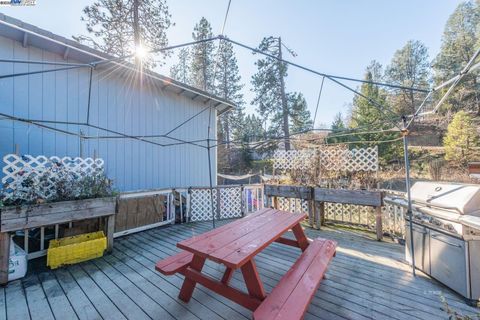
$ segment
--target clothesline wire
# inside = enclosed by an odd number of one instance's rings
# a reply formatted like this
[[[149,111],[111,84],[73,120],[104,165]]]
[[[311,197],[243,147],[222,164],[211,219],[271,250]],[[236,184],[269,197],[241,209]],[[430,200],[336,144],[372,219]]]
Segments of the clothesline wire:
[[[433,92],[425,89],[406,87],[383,83],[325,74],[283,59],[281,60],[286,63],[315,74],[322,76],[322,83],[319,95],[320,98],[325,77],[337,84],[368,100],[373,105],[378,109],[385,114],[385,109],[393,114],[393,112],[352,88],[337,80],[340,79],[372,84],[380,86],[423,92]],[[109,59],[94,62],[90,64],[71,64],[58,62],[44,61],[30,61],[10,59],[0,59],[0,62],[4,62],[61,65],[65,65],[68,67],[53,69],[41,70],[0,76],[0,79],[16,76],[23,76],[41,73],[61,71],[65,71],[71,69],[96,66],[104,63],[125,60],[128,56]],[[184,47],[216,40],[224,41],[228,41],[234,44],[276,59],[279,58],[269,54],[230,39],[222,35],[214,37],[180,44],[162,48],[154,51],[155,52],[174,49]],[[168,138],[179,141],[182,144],[190,144],[205,148],[205,146],[196,144],[197,140],[190,141],[169,137],[168,135],[193,119],[208,109],[211,109],[211,103],[210,105],[180,123],[172,129],[164,134],[154,135],[150,135],[149,138]],[[168,146],[172,144],[162,144],[147,140],[142,136],[129,135],[98,126],[92,126],[88,123],[77,123],[77,125],[84,125],[118,135],[116,136],[99,136],[99,138],[119,138],[121,137],[134,139],[162,146]],[[20,121],[35,125],[40,124],[40,120],[35,120],[15,117],[7,114],[3,114],[4,117],[14,121]],[[398,122],[396,122],[400,117],[395,114],[395,118],[386,118],[398,128]],[[48,121],[52,124],[75,124],[75,123],[67,121]],[[229,1],[222,31],[223,33],[230,8],[231,1]],[[59,129],[54,127],[48,127],[48,129],[67,134],[66,130]],[[69,132],[68,135],[80,135],[77,133]],[[87,139],[93,139],[96,137],[83,137]],[[316,114],[317,115],[319,98],[317,104]],[[219,144],[210,146],[210,148],[215,147]],[[316,115],[313,117],[316,121]],[[270,138],[271,141],[276,138]],[[47,129],[45,125],[42,126]]]

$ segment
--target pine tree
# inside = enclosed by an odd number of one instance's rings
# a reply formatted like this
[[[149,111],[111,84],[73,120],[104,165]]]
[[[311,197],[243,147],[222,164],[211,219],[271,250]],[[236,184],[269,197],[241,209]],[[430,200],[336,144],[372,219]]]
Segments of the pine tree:
[[[233,136],[233,132],[238,132],[242,130],[244,111],[244,102],[242,90],[244,86],[241,82],[241,78],[233,46],[230,42],[225,41],[221,41],[219,45],[216,61],[215,72],[216,81],[215,94],[226,100],[233,102],[236,106],[235,110],[223,114],[219,119],[221,123],[220,127],[222,130],[220,133],[225,141],[228,149],[230,148],[230,142]]]
[[[85,7],[81,18],[86,24],[87,31],[90,36],[81,35],[73,38],[78,41],[91,45],[95,48],[115,56],[126,56],[135,53],[135,47],[140,45],[149,50],[154,50],[162,48],[168,45],[168,40],[166,32],[173,24],[169,10],[165,0],[96,0],[93,4]],[[151,55],[144,62],[144,66],[153,68],[157,63],[164,64],[157,54],[155,57]],[[169,53],[164,51],[161,55],[163,60]]]
[[[374,84],[367,83],[363,83],[360,88],[360,92],[371,100],[377,102],[377,105],[372,104],[369,100],[357,95],[354,97],[353,102],[350,126],[354,128],[366,126],[377,126],[385,121],[385,114],[380,110],[378,105],[384,106],[385,111],[387,108],[387,93]],[[367,67],[364,79],[372,82],[377,82],[381,80],[382,74],[382,67],[377,61],[372,61],[368,67]]]
[[[338,112],[335,116],[333,121],[331,125],[331,131],[335,133],[341,131],[345,129],[345,125],[342,114],[341,112]]]
[[[360,88],[360,92],[371,100],[377,102],[374,106],[370,101],[360,96],[355,96],[353,102],[350,128],[360,128],[359,132],[364,131],[366,127],[370,131],[386,129],[391,129],[392,125],[391,120],[385,111],[390,107],[387,104],[387,92],[373,84],[367,83],[363,83]],[[378,133],[366,133],[349,136],[347,141],[358,141],[358,144],[353,144],[353,146],[364,147],[372,147],[378,145],[379,149],[379,156],[382,161],[387,161],[400,156],[400,144],[391,142],[379,144],[376,141],[389,140],[399,137],[397,133],[390,133],[380,132]],[[382,67],[377,61],[374,61],[367,67],[364,79],[368,81],[380,81]],[[366,143],[361,141],[375,141],[371,143]],[[384,106],[384,109],[379,109],[379,105]]]
[[[250,114],[245,116],[243,125],[241,130],[234,132],[235,137],[240,140],[244,142],[253,142],[262,140],[266,138],[266,133],[263,124],[264,124],[261,118],[254,115],[254,114]]]
[[[406,87],[417,87],[426,88],[429,84],[429,71],[430,65],[427,47],[419,41],[410,40],[404,47],[396,51],[389,65],[386,70],[386,80],[390,83]],[[397,114],[402,115],[412,115],[425,98],[426,93],[415,92],[411,90],[403,89],[391,89],[388,99],[390,105]]]
[[[255,94],[252,104],[257,106],[257,110],[262,117],[271,121],[271,128],[268,130],[276,133],[280,131],[285,138],[285,148],[288,149],[289,142],[288,139],[289,131],[288,122],[285,124],[285,116],[288,120],[288,115],[285,109],[282,93],[282,82],[287,75],[287,65],[271,57],[261,57],[255,64],[258,70],[256,74],[253,75],[252,80],[253,90]],[[267,37],[263,39],[258,48],[260,50],[274,56],[279,57],[280,53],[279,49],[281,48],[278,38],[271,37]]]
[[[294,92],[287,94],[288,108],[290,124],[291,132],[293,133],[297,133],[306,131],[312,128],[313,124],[309,110],[307,108],[307,103],[302,93]]]
[[[287,65],[272,57],[262,57],[256,61],[257,71],[252,78],[253,91],[255,94],[252,104],[257,106],[257,110],[261,116],[271,124],[268,130],[270,135],[280,136],[284,136],[285,148],[287,151],[290,147],[289,139],[290,130],[298,131],[303,129],[310,128],[312,124],[305,100],[302,94],[298,93],[285,93],[285,79],[287,76]],[[280,38],[266,37],[261,42],[258,49],[276,57],[281,57],[281,50],[282,46]]]
[[[444,139],[444,145],[446,154],[445,159],[456,162],[460,164],[466,165],[469,161],[473,159],[475,155],[473,147],[478,146],[479,140],[478,132],[472,120],[472,118],[466,111],[457,112],[448,127],[447,133]]]
[[[341,134],[346,128],[345,123],[341,112],[338,112],[335,116],[330,128],[331,128],[332,132],[328,134],[327,139],[327,143],[333,144],[335,143],[339,143],[343,142],[348,141],[348,137],[328,137],[332,135]]]
[[[186,84],[190,84],[191,80],[190,79],[190,71],[191,57],[188,48],[182,48],[178,54],[178,63],[171,67],[170,74],[171,78]]]
[[[214,83],[214,57],[215,45],[213,41],[209,41],[194,45],[191,54],[191,64],[190,68],[191,76],[191,84],[200,89],[213,93],[215,92]],[[200,21],[195,26],[192,36],[195,41],[208,39],[213,37],[212,29],[210,24],[206,18],[202,17]]]
[[[468,1],[459,4],[448,20],[443,33],[441,49],[434,62],[435,78],[435,82],[438,84],[455,76],[461,71],[471,58],[480,44],[479,30],[480,24],[480,7],[478,2]],[[476,74],[468,74],[463,78],[449,98],[443,109],[455,111],[462,109],[472,110],[480,114],[480,86]],[[437,94],[442,95],[448,88],[444,88]]]

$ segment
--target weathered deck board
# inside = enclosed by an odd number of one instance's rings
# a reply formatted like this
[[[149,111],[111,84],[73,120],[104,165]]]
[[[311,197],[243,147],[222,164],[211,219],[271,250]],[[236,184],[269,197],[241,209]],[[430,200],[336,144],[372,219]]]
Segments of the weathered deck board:
[[[179,251],[176,247],[177,242],[211,229],[211,223],[196,223],[154,229],[121,238],[116,241],[113,254],[74,266],[51,271],[45,268],[32,265],[26,278],[12,282],[5,288],[0,288],[0,320],[13,319],[168,319],[213,319],[244,320],[251,318],[251,312],[200,286],[195,290],[192,300],[187,304],[177,298],[183,279],[180,275],[164,276],[154,270],[157,261]],[[392,243],[378,242],[356,233],[332,229],[319,230],[307,229],[307,235],[312,238],[319,237],[329,238],[338,241],[337,255],[330,264],[326,278],[312,301],[305,319],[448,319],[447,315],[442,309],[440,294],[446,298],[452,308],[464,314],[472,314],[479,311],[466,305],[459,296],[422,274],[413,279],[410,273],[410,267],[403,262],[403,247]],[[256,257],[257,268],[268,292],[272,289],[301,253],[299,249],[274,243]],[[209,261],[204,268],[204,272],[219,279],[223,274],[224,267]],[[235,271],[230,284],[245,290],[241,274]]]
[[[55,319],[46,296],[43,288],[36,274],[33,274],[24,280],[25,291],[31,315],[33,319],[42,319],[46,320],[51,319]]]
[[[6,312],[5,295],[5,289],[2,287],[0,287],[0,320],[5,320],[6,318]]]
[[[66,269],[59,269],[54,272],[57,280],[64,291],[72,306],[75,311],[76,315],[82,320],[95,319],[100,319],[102,318],[100,314],[92,303],[85,294],[81,288],[72,276],[70,272]]]

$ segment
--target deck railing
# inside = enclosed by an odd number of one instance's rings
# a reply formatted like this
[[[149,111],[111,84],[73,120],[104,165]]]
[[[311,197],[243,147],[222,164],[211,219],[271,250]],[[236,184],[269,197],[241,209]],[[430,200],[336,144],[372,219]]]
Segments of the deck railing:
[[[376,190],[372,191],[335,189],[312,188],[295,186],[265,186],[265,192],[268,205],[284,210],[309,213],[310,224],[317,228],[326,223],[345,224],[375,231],[379,240],[385,234],[397,238],[404,238],[405,232],[405,209],[389,201],[392,197],[403,197],[403,193],[383,190]]]
[[[362,227],[377,232],[377,236],[381,238],[381,234],[388,234],[400,238],[404,238],[405,228],[405,209],[389,200],[395,197],[403,197],[402,193],[386,193],[381,208],[381,217],[378,216],[378,207],[356,204],[351,196],[347,197],[353,203],[346,203],[319,201],[315,197],[314,189],[306,187],[286,186],[276,187],[276,193],[272,194],[272,187],[261,184],[237,185],[218,186],[213,188],[213,209],[210,199],[210,189],[206,187],[176,188],[152,190],[119,194],[114,236],[117,237],[165,225],[177,223],[212,220],[212,209],[216,219],[223,219],[241,217],[266,207],[275,207],[282,210],[294,212],[304,212],[308,214],[310,223],[313,227],[320,228],[322,224],[327,223],[345,224]],[[30,259],[45,255],[48,240],[59,238],[59,225],[53,225],[31,230],[25,230],[22,234],[24,238],[24,248]],[[28,245],[34,231],[38,231],[39,244],[38,248]],[[68,229],[72,228],[72,223],[63,227]],[[366,194],[364,191],[360,196],[365,198]]]
[[[241,217],[248,213],[256,211],[264,207],[263,194],[263,186],[259,184],[245,186],[239,185],[216,186],[211,190],[207,187],[193,187],[188,189],[189,199],[189,209],[187,213],[187,221],[205,221],[212,220],[212,213],[216,219],[224,219]],[[213,195],[213,204],[212,202]]]

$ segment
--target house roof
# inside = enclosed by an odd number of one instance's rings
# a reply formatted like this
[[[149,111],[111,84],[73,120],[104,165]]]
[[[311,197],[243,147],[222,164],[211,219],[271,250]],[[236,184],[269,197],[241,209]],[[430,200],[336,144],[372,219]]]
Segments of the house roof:
[[[91,63],[114,58],[114,57],[105,53],[48,31],[22,21],[0,13],[0,35],[20,42],[25,46],[29,45],[55,53],[63,56],[65,60],[70,59],[84,63]],[[235,107],[233,103],[204,91],[152,71],[143,71],[144,75],[159,83],[163,89],[189,98],[193,100],[200,101],[206,105],[210,103],[216,108],[219,114]],[[132,64],[122,63],[115,62],[122,67],[137,72]]]

